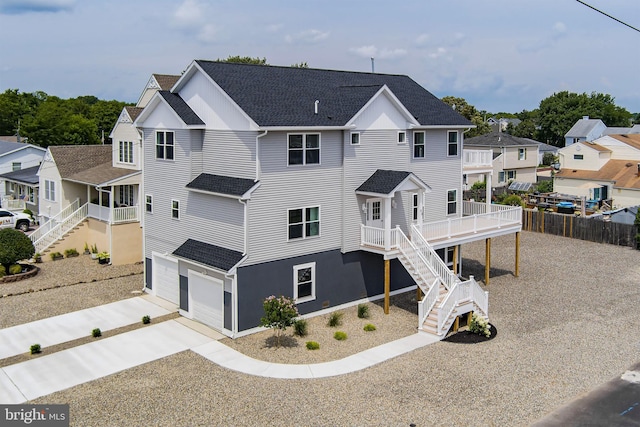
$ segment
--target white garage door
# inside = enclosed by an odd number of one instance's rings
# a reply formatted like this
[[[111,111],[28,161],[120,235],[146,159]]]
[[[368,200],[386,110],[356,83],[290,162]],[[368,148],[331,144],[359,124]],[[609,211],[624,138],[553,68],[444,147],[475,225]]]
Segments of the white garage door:
[[[223,298],[224,286],[222,281],[212,277],[202,275],[189,269],[188,275],[189,285],[189,311],[193,319],[219,330],[223,329]]]
[[[152,276],[152,285],[155,295],[159,297],[167,300],[179,306],[180,291],[179,290],[179,282],[178,261],[173,258],[154,254],[152,264],[153,273]]]

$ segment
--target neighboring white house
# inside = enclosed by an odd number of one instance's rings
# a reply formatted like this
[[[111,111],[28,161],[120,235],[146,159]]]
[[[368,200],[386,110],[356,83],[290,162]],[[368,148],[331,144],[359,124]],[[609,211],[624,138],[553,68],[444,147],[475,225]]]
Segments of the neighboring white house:
[[[420,288],[424,295],[418,303],[418,327],[442,337],[456,317],[473,310],[487,316],[487,295],[474,280],[462,281],[454,271],[461,265],[460,244],[521,231],[521,208],[462,202],[462,149],[464,133],[472,124],[407,76],[199,61],[193,61],[170,91],[158,91],[135,121],[143,135],[144,163],[143,174],[144,198],[145,280],[147,291],[176,304],[182,314],[234,337],[258,330],[263,300],[270,295],[292,296],[302,315],[315,315],[383,296],[387,305],[390,293]],[[534,144],[528,156],[538,159]]]
[[[633,206],[640,204],[640,134],[624,134],[622,135],[609,135],[599,138],[592,142],[582,142],[570,145],[559,150],[560,165],[561,169],[554,175],[554,191],[585,198],[601,205],[603,201],[615,208],[621,208]]]
[[[539,142],[530,139],[517,137],[501,132],[493,132],[464,140],[464,150],[491,150],[493,154],[493,187],[503,187],[514,181],[530,183],[537,183],[536,169],[539,163]],[[474,182],[486,180],[486,173],[469,173],[465,184],[471,186]]]
[[[16,142],[16,137],[0,137],[0,175],[36,166],[40,164],[46,151],[45,149],[28,143]],[[0,203],[4,207],[1,200],[6,198],[9,193],[7,193],[7,186],[3,178],[0,176]],[[10,197],[13,198],[13,193]]]
[[[154,74],[149,80],[136,106],[124,107],[110,135],[114,145],[74,146],[50,146],[38,173],[40,180],[40,210],[41,229],[31,235],[37,250],[41,252],[55,247],[57,252],[70,246],[78,249],[86,243],[91,246],[96,244],[102,252],[110,252],[112,264],[121,264],[142,261],[142,235],[140,218],[143,201],[141,197],[142,156],[141,135],[132,124],[146,104],[158,90],[171,88],[179,77]],[[80,222],[86,222],[86,226],[67,236],[59,230],[60,226],[69,228]],[[64,241],[56,242],[57,238],[64,237]]]
[[[636,134],[640,133],[640,125],[637,124],[631,127],[607,127],[605,123],[599,119],[592,119],[587,116],[583,116],[583,118],[577,121],[565,135],[565,147],[577,142],[591,142],[603,136],[608,135]]]

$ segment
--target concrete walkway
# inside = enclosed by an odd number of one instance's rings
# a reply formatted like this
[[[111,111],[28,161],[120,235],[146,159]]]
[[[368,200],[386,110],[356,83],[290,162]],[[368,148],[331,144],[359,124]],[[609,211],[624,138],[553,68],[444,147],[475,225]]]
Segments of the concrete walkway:
[[[251,358],[218,342],[222,335],[203,325],[184,318],[180,318],[163,322],[5,367],[0,369],[0,403],[11,404],[21,403],[171,355],[188,349],[225,368],[251,375],[274,378],[289,379],[297,378],[308,379],[336,376],[358,371],[438,341],[436,337],[427,334],[419,333],[385,344],[339,360],[316,364],[294,365],[266,362]],[[171,313],[174,307],[153,298],[138,297],[0,330],[0,357],[4,358],[26,352],[31,344],[38,343],[46,350],[48,346],[87,336],[95,326],[107,330],[139,322],[142,316],[148,314],[151,318]]]

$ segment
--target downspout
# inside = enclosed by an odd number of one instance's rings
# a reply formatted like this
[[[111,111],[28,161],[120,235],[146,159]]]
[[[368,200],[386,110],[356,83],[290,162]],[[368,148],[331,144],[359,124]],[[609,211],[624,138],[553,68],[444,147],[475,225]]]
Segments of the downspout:
[[[140,220],[140,226],[142,229],[142,250],[143,272],[143,285],[142,292],[145,293],[147,288],[147,284],[146,251],[145,226],[146,203],[146,199],[144,183],[145,172],[144,163],[144,153],[143,149],[144,133],[144,129],[138,129],[139,135],[139,154],[141,174],[140,192],[138,196],[138,205]]]
[[[256,136],[256,176],[254,181],[256,182],[260,180],[260,173],[261,169],[260,164],[260,156],[259,143],[259,139],[267,135],[269,130],[265,130],[264,133],[260,134]]]

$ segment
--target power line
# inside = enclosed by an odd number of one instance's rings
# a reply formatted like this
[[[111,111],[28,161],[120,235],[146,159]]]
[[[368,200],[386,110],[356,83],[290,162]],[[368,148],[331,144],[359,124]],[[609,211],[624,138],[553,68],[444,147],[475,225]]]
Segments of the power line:
[[[575,0],[582,4],[606,16],[640,33],[640,29],[637,28],[632,26],[631,25],[626,23],[621,20],[614,17],[580,0]]]

